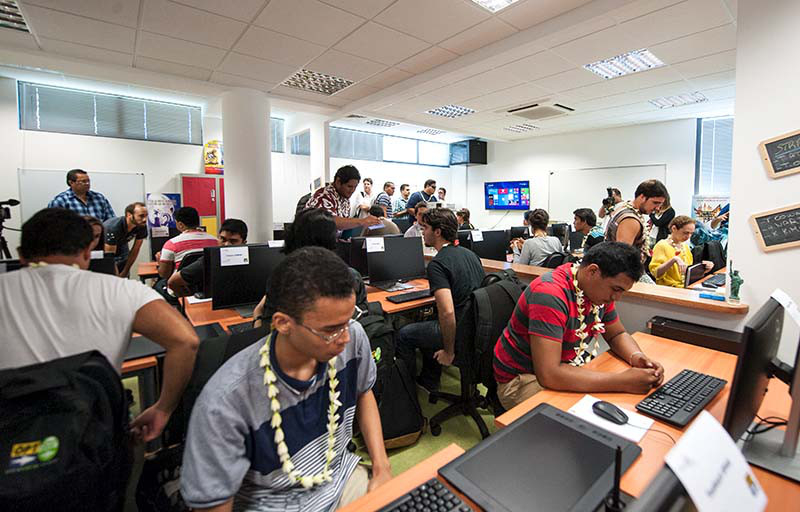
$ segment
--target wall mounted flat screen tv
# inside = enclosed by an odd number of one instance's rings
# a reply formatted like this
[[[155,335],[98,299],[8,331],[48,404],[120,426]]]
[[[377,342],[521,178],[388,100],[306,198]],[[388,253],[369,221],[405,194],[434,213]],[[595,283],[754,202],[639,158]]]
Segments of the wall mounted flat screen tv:
[[[529,181],[515,181],[513,182],[485,182],[485,208],[488,210],[530,210],[530,188]]]

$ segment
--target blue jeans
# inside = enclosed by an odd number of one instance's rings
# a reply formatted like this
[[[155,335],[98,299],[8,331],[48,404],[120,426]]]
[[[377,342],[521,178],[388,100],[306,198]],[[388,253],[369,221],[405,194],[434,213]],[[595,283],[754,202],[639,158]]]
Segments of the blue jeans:
[[[441,365],[432,357],[436,351],[443,349],[442,336],[438,320],[431,320],[407,325],[398,331],[396,339],[396,357],[402,360],[411,373],[416,376],[416,357],[415,350],[419,349],[422,354],[422,368],[418,380],[424,387],[431,389],[437,389],[442,371]]]

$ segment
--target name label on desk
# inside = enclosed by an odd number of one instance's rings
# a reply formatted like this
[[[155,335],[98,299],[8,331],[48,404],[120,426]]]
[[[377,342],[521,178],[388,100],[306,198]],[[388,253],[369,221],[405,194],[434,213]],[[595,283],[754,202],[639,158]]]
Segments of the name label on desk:
[[[232,247],[224,247],[220,248],[220,266],[223,267],[230,266],[249,265],[249,248],[246,246],[234,246]]]
[[[366,240],[366,253],[385,252],[384,237],[369,237],[364,240]]]
[[[284,247],[286,241],[282,240],[269,240],[268,243],[268,247],[273,248],[280,248]]]
[[[666,462],[684,486],[699,512],[730,510],[741,512],[761,512],[766,508],[767,497],[744,457],[728,434],[714,417],[706,411],[702,411],[689,428],[665,457]]]
[[[478,230],[473,230],[471,233],[472,241],[475,242],[481,242],[485,239],[483,239],[482,231]]]

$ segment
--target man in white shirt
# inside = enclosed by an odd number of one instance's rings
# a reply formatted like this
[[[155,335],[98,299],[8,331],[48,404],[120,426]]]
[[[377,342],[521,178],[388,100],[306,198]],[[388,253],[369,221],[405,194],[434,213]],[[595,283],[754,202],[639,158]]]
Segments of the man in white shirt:
[[[375,198],[372,188],[373,182],[371,178],[364,178],[362,181],[363,191],[357,192],[351,197],[351,217],[358,218],[365,218],[369,215],[368,211]]]
[[[415,212],[415,218],[416,220],[412,226],[404,233],[404,237],[422,237],[423,230],[421,225],[422,217],[428,210],[427,206],[424,202],[420,202],[413,208]]]
[[[29,267],[0,275],[0,365],[0,369],[15,368],[48,361],[92,350],[99,350],[119,372],[133,331],[137,332],[166,348],[161,396],[156,403],[141,413],[131,424],[134,433],[146,442],[158,437],[178,404],[183,390],[191,375],[199,341],[191,325],[163,301],[156,292],[138,282],[87,271],[89,265],[93,232],[87,221],[73,211],[59,208],[48,208],[38,212],[22,226],[20,260]]]

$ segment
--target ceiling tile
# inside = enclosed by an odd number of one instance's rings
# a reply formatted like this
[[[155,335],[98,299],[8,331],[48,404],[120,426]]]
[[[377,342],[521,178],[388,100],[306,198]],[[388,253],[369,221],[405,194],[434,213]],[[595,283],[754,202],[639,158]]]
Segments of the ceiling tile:
[[[681,3],[623,23],[619,26],[643,47],[647,47],[732,22],[733,20],[727,10],[719,0],[688,0]]]
[[[438,47],[434,46],[396,65],[397,68],[410,73],[417,74],[421,73],[445,63],[458,57],[458,55]]]
[[[76,15],[83,16],[121,25],[136,28],[137,24],[139,8],[139,0],[114,1],[106,0],[25,0],[23,8],[27,19],[27,9],[29,5],[34,5],[49,8]]]
[[[141,56],[137,56],[135,62],[135,68],[144,69],[157,72],[183,76],[198,80],[208,80],[211,70],[186,65],[173,63]]]
[[[375,74],[387,68],[385,65],[380,64],[335,50],[329,50],[306,66],[307,69],[350,80],[356,82],[360,81]]]
[[[566,27],[544,36],[535,41],[544,48],[552,48],[570,42],[611,27],[616,24],[612,19],[605,16],[598,16],[586,20]]]
[[[126,53],[133,53],[135,33],[133,29],[109,23],[66,14],[33,6],[27,6],[25,10],[28,23],[36,33],[54,39],[88,45]]]
[[[345,10],[351,13],[368,19],[372,18],[383,10],[389,5],[393,3],[396,0],[321,0],[325,3]]]
[[[639,0],[632,2],[627,2],[622,6],[607,12],[606,15],[614,19],[618,24],[632,19],[637,18],[685,1],[686,0]]]
[[[269,90],[277,86],[277,83],[272,83],[255,80],[225,73],[217,71],[213,71],[211,78],[211,81],[218,84],[234,87],[241,87],[265,91]]]
[[[526,0],[501,11],[497,16],[501,19],[511,24],[521,30],[526,29],[550,19],[590,2],[592,0]]]
[[[503,90],[496,91],[487,95],[464,102],[463,105],[478,111],[495,110],[514,107],[524,103],[534,102],[548,98],[552,95],[546,91],[530,83],[526,83]]]
[[[650,47],[649,50],[666,64],[673,64],[697,58],[701,56],[714,54],[736,48],[736,28],[732,23],[694,34]]]
[[[462,55],[466,54],[505,38],[517,32],[517,29],[497,18],[493,17],[442,42],[438,45],[444,48],[455,53]]]
[[[39,48],[32,34],[16,30],[0,30],[0,45],[5,46],[3,47],[10,46],[38,50]]]
[[[142,31],[140,31],[137,47],[137,55],[181,64],[209,69],[214,69],[219,65],[226,53],[225,50],[200,44]]]
[[[133,60],[133,55],[114,51],[101,49],[88,46],[40,37],[39,39],[45,51],[78,58],[131,67]]]
[[[280,83],[297,71],[297,68],[266,60],[259,59],[234,52],[232,52],[227,55],[219,69],[219,71],[244,77],[271,83]]]
[[[255,16],[265,4],[265,0],[240,0],[221,2],[218,0],[172,0],[175,2],[193,7],[245,22],[251,22]]]
[[[714,73],[702,76],[695,77],[690,79],[689,82],[696,90],[701,90],[711,88],[721,87],[735,84],[735,71],[730,70],[718,73]]]
[[[395,64],[430,47],[430,44],[418,39],[396,31],[373,22],[368,22],[349,35],[334,47],[338,50],[362,57],[374,61],[389,65]]]
[[[700,76],[718,72],[729,71],[735,69],[736,59],[736,50],[731,50],[719,53],[714,55],[710,55],[687,61],[671,66],[671,67],[677,71],[685,78],[689,79]]]
[[[735,85],[731,85],[712,89],[703,89],[702,94],[712,101],[718,100],[731,99],[735,99]]]
[[[348,100],[348,102],[357,100],[379,91],[380,89],[359,83],[350,86],[334,94],[333,97]]]
[[[189,7],[162,0],[144,0],[145,4],[142,19],[142,29],[224,49],[229,49],[244,31],[246,24],[241,22]]]
[[[385,10],[374,19],[378,22],[395,29],[420,38],[431,43],[436,43],[453,36],[489,18],[490,14],[474,4],[460,0],[399,0],[394,4]]]
[[[329,46],[334,44],[362,24],[364,19],[315,0],[272,0],[258,17],[254,24],[322,45]]]
[[[552,51],[578,66],[582,66],[600,60],[610,58],[623,53],[641,48],[638,42],[630,38],[623,29],[618,26],[614,26],[553,48]]]
[[[286,64],[300,67],[324,52],[326,48],[316,44],[255,26],[251,26],[233,49],[237,52]]]
[[[496,72],[507,73],[524,81],[531,81],[540,79],[548,76],[557,74],[575,68],[574,64],[571,63],[550,51],[544,51],[505,65],[495,69]]]
[[[612,95],[681,81],[682,77],[678,72],[669,67],[663,67],[655,69],[625,76],[570,90],[564,91],[564,94],[571,98],[577,99],[583,101]]]
[[[324,103],[326,102],[331,98],[323,94],[305,91],[281,85],[280,85],[271,90],[270,94],[305,100],[316,103]]]
[[[547,91],[558,92],[581,87],[602,82],[604,80],[593,73],[581,68],[576,68],[532,82]]]
[[[407,79],[414,75],[402,70],[394,68],[390,68],[363,81],[364,84],[381,89],[386,88],[394,84]]]

